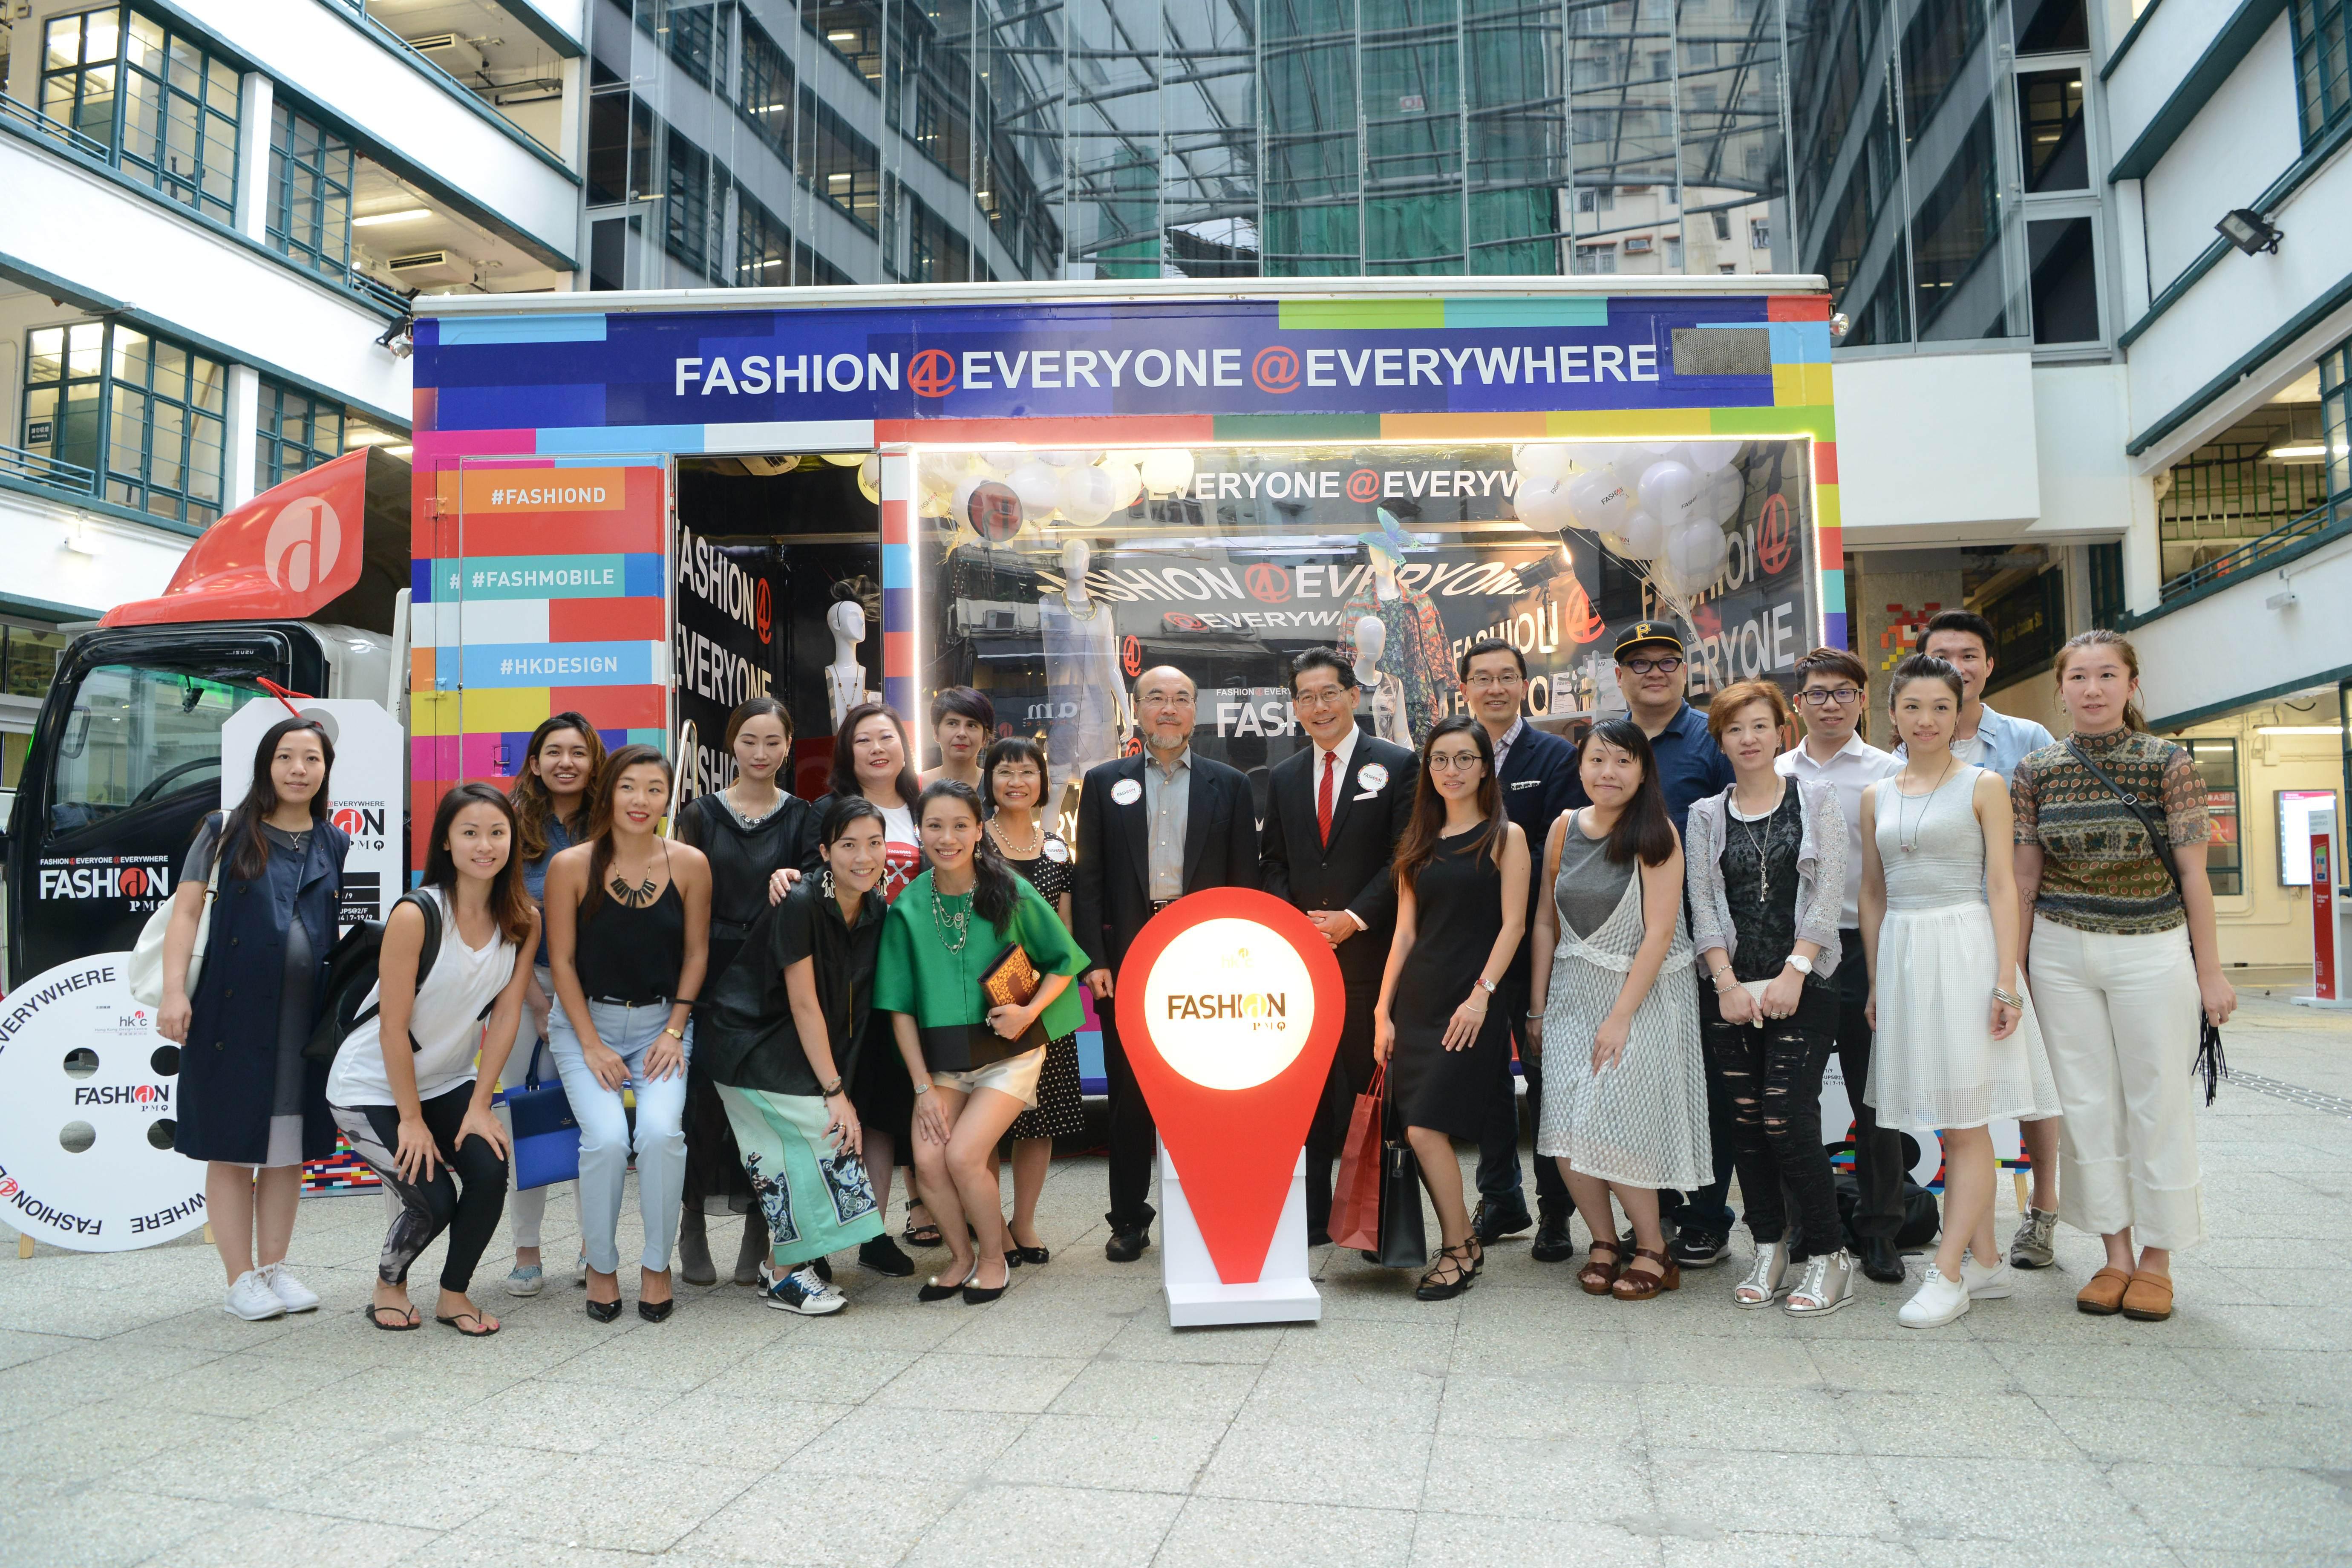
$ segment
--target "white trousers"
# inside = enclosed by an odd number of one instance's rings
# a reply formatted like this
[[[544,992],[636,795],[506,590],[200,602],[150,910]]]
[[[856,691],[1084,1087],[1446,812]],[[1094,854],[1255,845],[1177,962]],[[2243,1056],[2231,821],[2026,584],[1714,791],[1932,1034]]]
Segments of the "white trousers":
[[[2030,951],[2030,980],[2063,1110],[2061,1219],[2079,1230],[2104,1237],[2130,1228],[2137,1245],[2180,1251],[2204,1239],[2205,1229],[2194,1125],[2194,1062],[2200,1040],[2200,998],[2185,927],[2158,933],[2121,935],[2084,931],[2036,917]]]

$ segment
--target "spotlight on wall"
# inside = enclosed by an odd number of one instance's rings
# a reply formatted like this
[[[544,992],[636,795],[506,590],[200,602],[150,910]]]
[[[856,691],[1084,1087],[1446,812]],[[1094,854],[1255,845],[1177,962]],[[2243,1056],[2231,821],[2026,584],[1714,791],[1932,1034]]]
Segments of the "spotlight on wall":
[[[2267,253],[2275,255],[2284,233],[2252,208],[2239,208],[2231,211],[2215,226],[2218,232],[2242,252],[2250,256]]]
[[[1849,315],[1842,311],[1832,314],[1829,320],[1830,334],[1834,338],[1842,339],[1850,331],[1852,323]]]
[[[409,358],[413,348],[412,321],[411,317],[404,316],[391,324],[375,341],[378,345],[386,349],[397,359]]]

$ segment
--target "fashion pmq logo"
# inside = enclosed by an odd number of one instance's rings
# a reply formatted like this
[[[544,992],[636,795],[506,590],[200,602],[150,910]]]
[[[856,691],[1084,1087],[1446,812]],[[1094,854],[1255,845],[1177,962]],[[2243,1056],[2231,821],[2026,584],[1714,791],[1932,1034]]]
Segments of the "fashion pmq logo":
[[[1300,363],[1297,353],[1286,346],[1274,345],[1261,350],[1253,360],[1252,377],[1258,388],[1269,394],[1285,395],[1296,391],[1300,384]]]
[[[1349,499],[1368,503],[1380,498],[1382,487],[1381,476],[1377,472],[1368,468],[1358,468],[1348,476],[1345,487]]]
[[[1249,1024],[1253,1030],[1286,1030],[1286,997],[1276,993],[1170,993],[1166,998],[1166,1018],[1171,1021],[1239,1020]]]
[[[169,1109],[169,1087],[154,1084],[131,1085],[79,1086],[74,1091],[74,1105],[79,1106],[131,1105],[144,1110],[158,1111]]]
[[[939,349],[927,349],[915,355],[909,365],[908,384],[918,395],[932,398],[943,397],[957,390],[958,363],[952,354]]]
[[[272,584],[288,592],[303,593],[321,584],[332,570],[341,552],[343,529],[337,513],[322,498],[304,497],[289,503],[274,519],[266,536],[263,565]]]
[[[381,838],[386,832],[386,811],[382,807],[367,808],[346,806],[332,811],[331,820],[337,828],[352,838]]]
[[[1293,597],[1293,588],[1289,575],[1285,569],[1273,563],[1260,563],[1248,567],[1244,574],[1244,584],[1252,596],[1262,603],[1277,604],[1286,603]]]

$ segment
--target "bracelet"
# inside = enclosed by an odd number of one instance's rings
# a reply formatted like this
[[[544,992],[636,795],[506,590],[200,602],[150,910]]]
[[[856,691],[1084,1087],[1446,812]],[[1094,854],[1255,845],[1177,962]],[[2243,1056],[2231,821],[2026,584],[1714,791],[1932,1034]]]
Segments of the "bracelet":
[[[1995,985],[1991,992],[1994,1000],[2004,1005],[2021,1011],[2025,1005],[2025,997]]]
[[[839,1095],[843,1092],[844,1081],[841,1077],[837,1076],[829,1085],[821,1087],[821,1098],[832,1098]]]
[[[1539,1021],[1546,1017],[1547,1014],[1544,1010],[1528,1011],[1524,1016],[1528,1021]]]
[[[666,1026],[662,1032],[677,1039],[682,1043],[685,1038],[682,1031],[674,1026]]]
[[[934,1086],[931,1082],[927,1081],[915,1087],[914,1093],[918,1096],[926,1093],[930,1092]]]

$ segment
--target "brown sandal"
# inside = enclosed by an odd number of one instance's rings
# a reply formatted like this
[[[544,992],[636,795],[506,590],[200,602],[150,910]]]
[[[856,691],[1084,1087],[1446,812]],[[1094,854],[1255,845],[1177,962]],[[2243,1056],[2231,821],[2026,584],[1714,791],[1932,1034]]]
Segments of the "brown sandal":
[[[2169,1319],[2173,1310],[2173,1283],[2169,1277],[2143,1270],[2135,1270],[2121,1297],[2121,1313],[2128,1319],[2142,1321],[2160,1321]]]
[[[1588,1249],[1588,1261],[1577,1277],[1580,1285],[1586,1294],[1600,1296],[1609,1295],[1622,1269],[1625,1248],[1620,1241],[1613,1239],[1595,1239]],[[1610,1255],[1605,1263],[1599,1256],[1605,1251]]]
[[[1681,1282],[1679,1266],[1663,1250],[1637,1247],[1633,1250],[1636,1258],[1648,1259],[1661,1266],[1662,1273],[1655,1275],[1635,1271],[1630,1266],[1619,1275],[1611,1289],[1611,1293],[1619,1300],[1635,1301],[1651,1300],[1664,1291],[1678,1289]]]
[[[2128,1271],[2111,1266],[2099,1268],[2074,1298],[2078,1311],[2090,1315],[2115,1315],[2121,1308],[2126,1289],[2132,1277]]]

